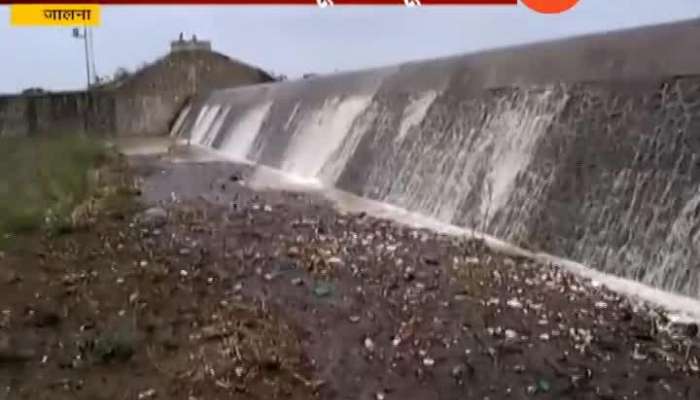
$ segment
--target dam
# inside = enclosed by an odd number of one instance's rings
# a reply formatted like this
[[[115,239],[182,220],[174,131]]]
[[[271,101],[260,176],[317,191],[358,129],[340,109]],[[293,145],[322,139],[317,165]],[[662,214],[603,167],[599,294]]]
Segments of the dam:
[[[665,290],[700,298],[700,70],[697,39],[700,35],[700,19],[684,22],[543,43],[373,69],[214,91],[194,99],[180,114],[172,126],[172,135],[223,153],[232,158],[267,166],[366,198],[387,203],[451,224],[471,228],[519,245],[574,260],[604,272],[631,279]]]

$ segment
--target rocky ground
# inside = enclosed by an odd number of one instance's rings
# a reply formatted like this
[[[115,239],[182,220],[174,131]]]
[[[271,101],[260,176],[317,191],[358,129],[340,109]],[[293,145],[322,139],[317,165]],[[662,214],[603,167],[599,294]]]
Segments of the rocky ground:
[[[139,202],[148,210],[135,213],[107,210],[90,227],[56,238],[27,237],[24,250],[5,253],[0,261],[0,399],[373,399],[699,399],[700,391],[696,325],[670,326],[661,312],[621,298],[595,282],[585,281],[552,267],[490,253],[479,241],[435,234],[358,214],[339,214],[330,204],[312,195],[283,192],[253,192],[245,185],[250,169],[225,163],[175,164],[149,157],[133,157],[133,170],[141,178]]]

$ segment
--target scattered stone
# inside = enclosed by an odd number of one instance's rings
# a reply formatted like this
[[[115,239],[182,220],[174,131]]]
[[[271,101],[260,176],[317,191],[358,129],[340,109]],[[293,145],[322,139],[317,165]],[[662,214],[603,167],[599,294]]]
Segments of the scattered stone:
[[[375,345],[372,339],[368,337],[367,336],[364,340],[364,346],[369,352],[373,352],[375,348]]]
[[[191,249],[187,248],[181,248],[179,251],[179,255],[183,256],[187,256],[191,254]]]
[[[358,323],[361,319],[361,317],[357,315],[352,315],[349,317],[349,321],[353,323]]]
[[[451,370],[451,376],[455,379],[459,380],[463,377],[465,370],[465,369],[463,365],[455,365]]]
[[[167,222],[168,215],[166,210],[160,207],[152,207],[142,212],[139,219],[142,224],[151,228],[160,228],[164,226]]]
[[[147,390],[139,393],[138,396],[138,400],[146,400],[156,398],[158,392],[154,389],[149,389]]]
[[[435,360],[431,358],[427,357],[423,359],[423,365],[427,366],[425,367],[430,367],[434,366],[435,362]]]
[[[523,308],[523,306],[521,302],[517,298],[513,298],[509,300],[508,300],[506,304],[510,307],[512,308],[519,309]]]
[[[343,265],[343,260],[338,257],[332,257],[327,260],[327,264],[331,266],[338,267]]]
[[[300,252],[299,248],[295,246],[291,246],[287,251],[287,255],[291,257],[294,257],[299,256]]]
[[[302,286],[303,284],[304,283],[302,278],[298,277],[291,279],[291,281],[292,285],[297,286]]]
[[[313,293],[318,297],[327,297],[331,295],[332,291],[332,287],[330,284],[323,282],[316,284],[313,290]]]
[[[547,380],[543,379],[538,379],[536,387],[536,391],[541,393],[545,393],[549,392],[551,388],[551,384]]]
[[[403,276],[406,281],[411,281],[415,279],[415,269],[412,267],[406,267],[404,271],[404,272]]]

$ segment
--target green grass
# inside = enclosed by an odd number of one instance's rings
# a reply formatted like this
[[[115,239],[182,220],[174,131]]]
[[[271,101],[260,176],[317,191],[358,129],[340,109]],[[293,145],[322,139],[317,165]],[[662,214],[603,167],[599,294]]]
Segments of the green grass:
[[[101,142],[82,136],[65,134],[46,137],[4,138],[0,139],[0,247],[18,235],[42,229],[59,230],[69,222],[72,210],[89,195],[91,188],[90,171],[99,165],[107,157],[107,150]]]

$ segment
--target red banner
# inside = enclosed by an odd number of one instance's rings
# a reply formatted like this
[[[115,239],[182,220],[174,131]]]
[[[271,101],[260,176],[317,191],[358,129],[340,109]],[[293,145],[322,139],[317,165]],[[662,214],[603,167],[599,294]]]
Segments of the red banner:
[[[232,5],[302,5],[327,6],[364,5],[395,5],[408,6],[439,5],[517,5],[518,0],[405,0],[320,0],[321,4],[315,0],[0,0],[0,4],[63,4],[67,3],[74,4],[108,4],[137,5],[160,4],[223,5],[227,4]]]

